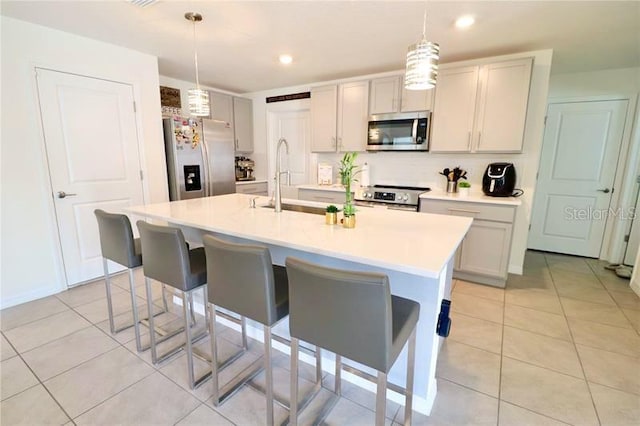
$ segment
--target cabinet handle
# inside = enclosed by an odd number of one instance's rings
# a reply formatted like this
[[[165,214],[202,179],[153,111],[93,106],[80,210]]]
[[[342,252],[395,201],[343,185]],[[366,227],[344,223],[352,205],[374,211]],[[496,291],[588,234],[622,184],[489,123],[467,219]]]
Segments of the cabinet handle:
[[[332,141],[335,148],[337,151],[337,141],[336,137],[332,137]]]
[[[238,139],[235,139],[235,146],[237,150],[239,146],[239,142]]]
[[[448,208],[448,211],[453,212],[458,212],[474,214],[480,214],[480,212],[478,211],[462,209],[450,208]]]

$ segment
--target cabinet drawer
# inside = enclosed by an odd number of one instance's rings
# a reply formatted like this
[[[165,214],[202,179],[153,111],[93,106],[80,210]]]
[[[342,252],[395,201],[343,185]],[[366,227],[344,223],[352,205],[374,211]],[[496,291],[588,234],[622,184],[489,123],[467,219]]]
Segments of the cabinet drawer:
[[[514,223],[515,208],[511,206],[505,206],[491,205],[469,202],[451,201],[447,201],[427,199],[420,199],[420,212],[441,214],[471,217],[475,219]]]
[[[298,196],[300,200],[314,201],[339,205],[344,203],[346,198],[344,192],[338,191],[329,191],[306,189],[299,189]]]
[[[264,196],[268,195],[267,182],[259,182],[261,183],[240,184],[236,184],[236,192],[239,193],[259,195],[264,195]]]

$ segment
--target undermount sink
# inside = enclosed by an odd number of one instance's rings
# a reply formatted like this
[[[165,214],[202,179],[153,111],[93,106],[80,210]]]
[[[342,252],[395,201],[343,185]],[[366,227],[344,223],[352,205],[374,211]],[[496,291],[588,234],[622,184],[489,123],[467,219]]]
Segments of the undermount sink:
[[[282,209],[285,210],[311,214],[324,215],[326,211],[326,209],[322,207],[318,207],[286,203],[282,203]],[[261,207],[266,208],[274,209],[274,205],[270,204]]]

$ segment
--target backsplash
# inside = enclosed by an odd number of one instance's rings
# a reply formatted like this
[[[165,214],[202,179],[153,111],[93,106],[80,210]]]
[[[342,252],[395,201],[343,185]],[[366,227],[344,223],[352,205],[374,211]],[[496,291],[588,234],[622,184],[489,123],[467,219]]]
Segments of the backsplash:
[[[436,190],[445,190],[446,178],[438,173],[445,168],[459,167],[467,171],[468,180],[472,186],[472,190],[481,190],[482,177],[489,163],[498,162],[509,162],[514,164],[517,175],[516,187],[520,186],[520,177],[526,175],[526,162],[521,154],[452,154],[387,152],[371,153],[365,152],[358,155],[357,163],[361,165],[365,162],[369,164],[371,184],[383,184],[417,186],[426,186]],[[334,182],[339,182],[338,169],[342,154],[318,154],[317,162],[331,164],[334,168]],[[312,168],[312,182],[316,182],[317,168]]]

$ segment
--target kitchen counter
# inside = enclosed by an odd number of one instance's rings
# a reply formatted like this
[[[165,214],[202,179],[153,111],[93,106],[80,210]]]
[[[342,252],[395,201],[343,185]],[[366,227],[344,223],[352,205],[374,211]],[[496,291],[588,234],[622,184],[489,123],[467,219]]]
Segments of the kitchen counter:
[[[364,209],[358,212],[356,229],[346,229],[339,225],[325,225],[323,215],[284,211],[277,213],[271,208],[262,208],[269,202],[269,197],[258,197],[255,208],[250,208],[250,200],[255,197],[245,194],[226,195],[133,207],[126,209],[134,215],[168,222],[183,229],[188,241],[200,242],[203,234],[214,234],[235,242],[258,242],[269,247],[274,264],[283,265],[287,256],[295,256],[330,267],[386,273],[390,278],[391,293],[418,301],[421,306],[420,318],[417,327],[416,370],[414,393],[414,409],[428,415],[436,396],[435,370],[438,353],[443,340],[435,332],[442,299],[450,299],[454,254],[471,226],[471,218],[380,209]],[[398,359],[388,376],[391,383],[403,386],[406,378],[406,350]],[[389,390],[389,398],[403,405],[404,399],[398,394]],[[323,203],[282,200],[290,203],[324,207]],[[278,334],[288,335],[286,320],[279,325]],[[371,389],[368,381],[365,386],[361,379],[350,377],[355,383]],[[329,357],[324,365],[331,366]]]
[[[517,206],[521,205],[521,199],[514,197],[492,197],[484,195],[482,192],[472,192],[467,196],[461,196],[460,193],[449,193],[442,191],[432,190],[432,191],[424,193],[419,196],[421,200],[433,199],[442,200],[489,204]]]

